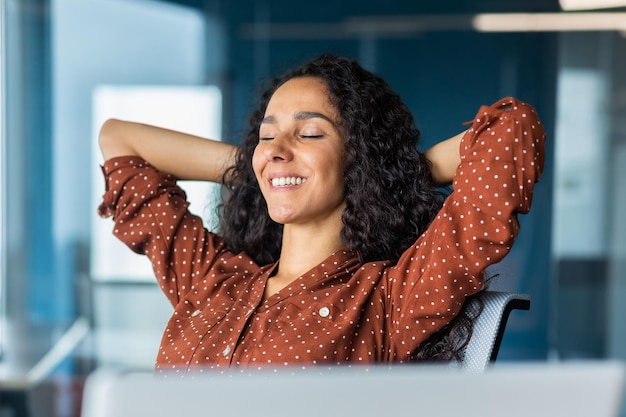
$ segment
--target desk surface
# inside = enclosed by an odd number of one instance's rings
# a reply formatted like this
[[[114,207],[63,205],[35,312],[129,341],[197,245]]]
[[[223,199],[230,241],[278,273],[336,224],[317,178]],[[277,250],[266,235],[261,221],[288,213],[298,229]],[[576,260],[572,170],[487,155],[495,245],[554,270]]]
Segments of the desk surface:
[[[480,373],[471,373],[445,366],[422,365],[328,367],[287,368],[275,371],[234,370],[225,374],[209,370],[203,373],[171,374],[163,378],[155,378],[153,373],[142,373],[99,370],[88,378],[83,397],[83,417],[133,417],[139,415],[170,417],[174,415],[271,415],[275,417],[309,417],[355,415],[362,416],[401,415],[500,417],[556,416],[583,417],[617,417],[621,404],[626,370],[622,362],[591,362],[587,363],[520,363],[497,366]]]

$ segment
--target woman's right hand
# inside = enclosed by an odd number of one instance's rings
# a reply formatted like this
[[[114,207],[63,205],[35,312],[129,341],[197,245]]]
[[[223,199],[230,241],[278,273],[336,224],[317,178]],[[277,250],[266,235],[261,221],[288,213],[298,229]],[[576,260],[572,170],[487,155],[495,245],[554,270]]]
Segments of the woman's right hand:
[[[115,119],[109,119],[103,125],[100,131],[99,140],[100,149],[105,160],[120,156],[139,156],[158,169],[171,174],[183,180],[203,180],[221,183],[226,169],[234,165],[236,150],[235,146],[221,142],[159,127]]]

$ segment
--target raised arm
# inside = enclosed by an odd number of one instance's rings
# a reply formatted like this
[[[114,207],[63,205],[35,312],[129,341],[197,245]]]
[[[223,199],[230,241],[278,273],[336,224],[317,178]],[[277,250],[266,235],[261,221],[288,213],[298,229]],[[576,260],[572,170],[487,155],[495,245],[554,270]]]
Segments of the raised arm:
[[[424,152],[424,154],[431,164],[431,173],[435,183],[442,185],[451,183],[457,168],[460,163],[460,145],[461,139],[466,132],[466,130],[450,138],[438,143]]]
[[[236,151],[236,147],[225,143],[163,128],[115,119],[110,119],[102,125],[99,137],[99,144],[105,160],[120,156],[139,156],[158,169],[186,180],[204,180],[216,182],[222,182],[223,175],[226,169],[233,164]]]
[[[416,348],[419,343],[448,323],[460,309],[466,297],[482,290],[485,268],[500,261],[511,249],[520,231],[519,214],[525,214],[530,210],[535,182],[539,180],[544,167],[546,133],[535,111],[531,106],[508,96],[489,106],[481,106],[472,122],[471,128],[462,136],[460,144],[454,146],[461,157],[454,176],[452,193],[447,196],[442,208],[427,229],[388,272],[387,297],[395,307],[389,317],[388,329],[398,329],[391,337],[397,339],[396,346]],[[415,337],[416,326],[423,326],[423,340]],[[414,332],[402,331],[410,326]]]

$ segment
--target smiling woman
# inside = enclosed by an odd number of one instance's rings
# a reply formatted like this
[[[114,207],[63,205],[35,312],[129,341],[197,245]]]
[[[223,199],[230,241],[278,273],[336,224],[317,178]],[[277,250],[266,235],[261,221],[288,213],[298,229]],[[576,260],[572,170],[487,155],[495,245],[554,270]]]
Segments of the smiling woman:
[[[156,365],[160,370],[239,366],[259,367],[322,363],[408,362],[417,358],[423,343],[455,318],[468,297],[484,289],[483,270],[507,254],[520,230],[517,215],[530,209],[533,187],[542,173],[545,132],[532,107],[511,97],[480,109],[469,129],[422,154],[416,150],[419,136],[410,112],[385,81],[347,59],[324,55],[277,79],[263,95],[242,146],[237,147],[132,122],[110,121],[103,125],[100,137],[107,188],[100,214],[115,217],[115,234],[132,249],[150,257],[158,281],[175,310],[163,337]],[[176,177],[223,182],[230,192],[222,207],[219,235],[208,232],[197,217],[188,212],[184,194],[176,184]],[[453,183],[454,191],[444,202],[433,179]]]

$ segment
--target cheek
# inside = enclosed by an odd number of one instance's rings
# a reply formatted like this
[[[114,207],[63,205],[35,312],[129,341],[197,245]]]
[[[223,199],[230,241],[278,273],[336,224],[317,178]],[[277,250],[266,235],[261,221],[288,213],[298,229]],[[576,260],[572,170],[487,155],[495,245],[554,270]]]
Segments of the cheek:
[[[327,178],[329,187],[328,192],[332,192],[336,198],[345,199],[345,172],[342,165],[341,166],[341,161],[337,160],[333,166],[334,168]]]
[[[345,182],[345,159],[340,157],[335,160],[335,164],[334,166],[336,167],[335,172],[337,184],[341,186],[342,192],[343,190]]]

